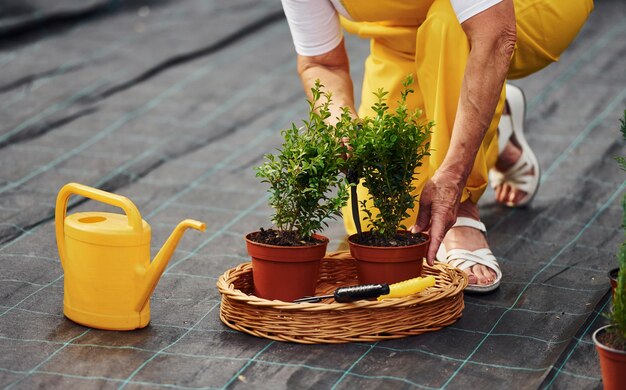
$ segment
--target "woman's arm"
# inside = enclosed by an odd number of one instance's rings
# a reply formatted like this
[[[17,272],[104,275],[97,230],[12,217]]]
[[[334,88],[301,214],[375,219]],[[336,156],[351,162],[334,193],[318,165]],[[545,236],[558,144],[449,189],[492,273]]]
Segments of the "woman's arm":
[[[349,62],[343,39],[338,46],[325,54],[313,56],[308,56],[298,55],[297,62],[297,67],[301,80],[303,86],[310,99],[311,97],[311,89],[318,78],[325,87],[325,90],[332,93],[331,120],[334,120],[341,115],[341,107],[348,107],[356,117],[354,103],[353,84],[350,75]]]
[[[333,96],[333,105],[331,111],[331,120],[335,120],[341,113],[340,107],[348,107],[354,114],[353,86],[349,71],[349,63],[343,40],[338,14],[330,0],[303,1],[293,0],[282,0],[283,7],[290,29],[297,55],[297,68],[306,93],[311,99],[311,89],[318,78],[324,86],[326,91],[331,92]]]
[[[456,173],[464,185],[470,173],[475,158],[484,136],[492,120],[506,77],[516,41],[515,17],[512,0],[506,0],[467,20],[462,25],[470,44],[470,51],[463,82],[449,150],[440,169]]]
[[[442,164],[425,186],[420,198],[420,209],[416,224],[411,230],[424,231],[430,226],[431,242],[427,256],[428,264],[433,263],[440,244],[447,231],[455,222],[461,195],[474,163],[475,158],[494,113],[506,76],[516,41],[515,16],[512,0],[505,0],[463,22],[462,26],[469,40],[470,49],[449,148]]]

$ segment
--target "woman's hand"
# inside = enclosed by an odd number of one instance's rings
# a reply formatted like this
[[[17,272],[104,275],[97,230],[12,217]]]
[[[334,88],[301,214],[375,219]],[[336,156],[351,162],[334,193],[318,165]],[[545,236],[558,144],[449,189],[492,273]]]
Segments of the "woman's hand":
[[[420,207],[416,223],[408,229],[414,233],[425,231],[430,228],[430,242],[427,254],[427,263],[433,266],[437,251],[446,233],[452,226],[455,222],[465,181],[457,174],[451,171],[439,169],[426,183],[420,197],[419,203]]]

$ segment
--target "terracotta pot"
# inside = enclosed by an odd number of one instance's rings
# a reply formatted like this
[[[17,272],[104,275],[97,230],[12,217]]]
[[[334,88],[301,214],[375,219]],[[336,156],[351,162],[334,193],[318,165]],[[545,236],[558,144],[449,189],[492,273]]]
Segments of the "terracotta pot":
[[[351,256],[357,260],[357,268],[359,284],[386,283],[390,284],[421,276],[423,264],[423,259],[426,255],[430,239],[428,235],[424,233],[419,233],[427,239],[419,244],[401,247],[377,247],[358,244],[352,241],[358,234],[351,235],[348,240]]]
[[[617,287],[617,280],[619,272],[619,268],[613,268],[615,269],[612,269],[608,272],[608,276],[610,280],[611,286],[612,295],[614,295],[616,287]]]
[[[599,355],[604,390],[621,390],[626,389],[626,375],[623,374],[626,372],[626,351],[618,350],[609,347],[598,341],[597,336],[605,331],[612,325],[608,325],[598,329],[594,332],[592,337]]]
[[[248,254],[252,257],[253,277],[256,296],[270,300],[292,301],[299,298],[314,295],[318,278],[320,261],[324,257],[328,243],[328,238],[320,235],[313,235],[313,237],[325,242],[310,246],[279,246],[264,244],[250,240],[250,233],[245,237],[247,245]]]

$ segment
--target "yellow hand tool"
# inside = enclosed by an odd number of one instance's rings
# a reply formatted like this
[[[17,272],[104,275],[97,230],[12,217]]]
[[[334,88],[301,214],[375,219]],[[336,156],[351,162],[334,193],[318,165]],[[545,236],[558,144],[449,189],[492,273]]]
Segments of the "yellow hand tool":
[[[435,286],[436,281],[434,276],[430,275],[425,277],[419,277],[396,283],[391,285],[389,294],[379,296],[377,299],[380,300],[391,298],[396,298],[403,297],[415,294],[420,292],[424,290],[429,287]]]
[[[318,296],[301,298],[294,301],[294,303],[317,303],[324,299],[333,298],[336,302],[343,303],[366,299],[375,298],[379,300],[390,298],[395,298],[407,296],[415,294],[435,285],[435,280],[434,276],[428,276],[426,277],[420,277],[389,285],[387,284],[372,284],[343,287],[337,288],[333,294]]]

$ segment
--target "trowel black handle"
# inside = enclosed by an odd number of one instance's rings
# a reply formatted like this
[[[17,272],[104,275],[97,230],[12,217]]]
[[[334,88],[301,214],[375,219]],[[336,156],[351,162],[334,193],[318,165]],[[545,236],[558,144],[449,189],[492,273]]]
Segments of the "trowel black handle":
[[[361,285],[337,288],[334,293],[334,298],[336,302],[342,303],[355,301],[363,299],[376,298],[382,295],[389,294],[390,290],[388,284],[369,284],[365,285]]]
[[[356,184],[360,183],[359,182],[358,172],[357,174],[357,172],[351,169],[348,169],[346,175],[346,177],[349,183]]]

